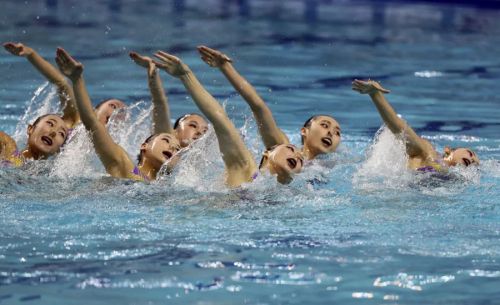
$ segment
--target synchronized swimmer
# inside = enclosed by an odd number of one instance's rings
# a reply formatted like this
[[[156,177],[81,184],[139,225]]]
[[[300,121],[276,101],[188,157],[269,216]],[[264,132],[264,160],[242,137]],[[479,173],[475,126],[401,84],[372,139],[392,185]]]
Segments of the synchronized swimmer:
[[[86,88],[83,73],[85,67],[62,48],[57,49],[56,62],[59,69],[49,63],[32,49],[20,43],[4,43],[5,49],[14,55],[24,57],[50,82],[56,86],[63,115],[45,113],[28,126],[28,139],[26,148],[20,151],[12,138],[0,130],[0,161],[3,166],[20,166],[29,160],[45,159],[58,153],[75,126],[82,124],[88,130],[96,152],[107,172],[112,177],[145,181],[156,179],[159,171],[166,164],[166,171],[170,173],[179,161],[179,152],[189,149],[190,145],[205,134],[208,129],[207,119],[213,127],[219,144],[220,154],[225,166],[225,180],[228,187],[234,188],[253,181],[262,172],[268,172],[283,184],[290,183],[295,175],[299,174],[307,164],[305,160],[311,160],[320,155],[334,153],[341,141],[341,131],[339,123],[330,115],[320,114],[308,118],[300,130],[302,148],[291,145],[287,136],[278,126],[270,109],[254,88],[234,67],[232,59],[222,52],[203,46],[198,47],[201,59],[211,67],[218,68],[249,106],[254,116],[265,150],[258,166],[252,154],[245,144],[239,132],[220,104],[200,83],[191,69],[176,56],[160,51],[154,54],[156,60],[131,51],[130,58],[139,66],[145,68],[153,106],[152,117],[153,133],[140,145],[137,164],[133,162],[125,150],[113,140],[107,128],[110,118],[123,119],[118,114],[127,107],[123,101],[116,99],[108,99],[101,102],[94,109]],[[352,89],[370,96],[384,122],[393,133],[404,141],[408,160],[407,168],[421,172],[446,172],[448,167],[459,165],[479,165],[479,157],[469,148],[446,148],[441,156],[428,141],[420,137],[404,120],[399,117],[383,95],[390,92],[374,81],[353,80]],[[168,100],[159,73],[159,69],[180,80],[202,114],[191,113],[180,116],[172,126]]]

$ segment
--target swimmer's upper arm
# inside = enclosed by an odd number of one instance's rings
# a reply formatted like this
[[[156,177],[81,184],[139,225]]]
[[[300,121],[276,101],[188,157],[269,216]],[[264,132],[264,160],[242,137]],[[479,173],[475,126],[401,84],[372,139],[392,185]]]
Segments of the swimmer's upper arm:
[[[157,69],[155,68],[151,75],[148,75],[148,85],[152,96],[153,106],[153,125],[155,134],[162,133],[173,133],[173,129],[171,121],[170,113],[167,96],[163,87],[162,82]]]
[[[253,113],[256,120],[260,135],[264,144],[268,149],[273,146],[280,144],[289,144],[289,139],[278,126],[273,116],[272,112],[265,102],[260,96],[252,85],[242,76],[239,73],[230,62],[225,62],[220,68],[223,73],[233,86],[241,95],[249,105]]]
[[[15,142],[9,135],[2,131],[0,131],[0,160],[10,158],[17,150],[17,145]]]
[[[238,131],[225,112],[221,105],[205,89],[199,82],[191,71],[181,77],[182,82],[190,93],[201,112],[206,116],[213,126],[219,143],[219,146],[226,168],[233,170],[237,168],[250,171],[257,167],[255,161],[243,141]]]
[[[80,76],[79,78],[73,81],[73,87],[79,112],[83,123],[87,130],[89,130],[92,138],[95,150],[101,161],[109,174],[115,177],[119,177],[123,178],[127,177],[128,173],[132,171],[134,166],[128,155],[121,146],[114,142],[106,127],[98,120],[87,92],[83,76]]]

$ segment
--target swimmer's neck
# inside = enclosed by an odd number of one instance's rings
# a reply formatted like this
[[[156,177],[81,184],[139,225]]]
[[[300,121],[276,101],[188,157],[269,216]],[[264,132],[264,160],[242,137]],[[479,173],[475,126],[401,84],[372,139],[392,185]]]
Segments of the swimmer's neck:
[[[45,159],[48,157],[45,155],[37,153],[29,148],[30,147],[28,147],[24,149],[21,154],[24,159],[27,160],[36,160]]]
[[[155,180],[158,172],[160,168],[159,168],[155,166],[149,162],[145,161],[142,162],[142,163],[137,166],[139,170],[144,176],[148,178],[148,180]]]
[[[320,152],[310,148],[306,145],[305,144],[302,148],[301,152],[305,159],[307,160],[311,160],[315,159],[318,155],[323,154]]]

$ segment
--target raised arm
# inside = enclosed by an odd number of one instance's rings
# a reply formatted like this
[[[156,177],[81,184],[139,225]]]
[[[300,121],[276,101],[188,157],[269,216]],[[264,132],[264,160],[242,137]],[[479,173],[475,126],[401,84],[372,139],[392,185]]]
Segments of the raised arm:
[[[130,52],[130,56],[133,61],[140,66],[148,69],[148,84],[152,98],[153,106],[153,120],[154,134],[163,133],[173,133],[173,128],[171,122],[170,112],[168,104],[168,100],[163,87],[162,82],[155,64],[150,57],[142,56],[135,52]]]
[[[232,85],[240,94],[245,100],[250,107],[254,115],[263,142],[267,149],[279,144],[288,144],[289,140],[283,131],[278,126],[273,116],[271,111],[262,98],[258,94],[253,86],[244,78],[237,71],[232,64],[232,60],[227,56],[219,51],[211,49],[205,46],[198,47],[202,60],[206,62],[209,66],[219,68]]]
[[[180,59],[167,53],[159,51],[155,55],[160,61],[155,64],[174,77],[180,78],[186,88],[200,110],[208,119],[214,127],[219,144],[219,148],[226,167],[228,176],[227,179],[228,184],[235,186],[239,185],[244,182],[251,181],[253,174],[258,170],[255,161],[240,136],[238,131],[229,118],[220,104],[205,89],[198,80],[188,66],[181,62]]]
[[[420,156],[425,158],[429,155],[431,151],[434,151],[430,143],[418,136],[412,128],[403,120],[399,117],[393,108],[385,98],[383,93],[389,93],[390,91],[381,87],[379,83],[369,80],[367,81],[355,80],[352,84],[352,89],[362,94],[369,94],[378,111],[384,122],[392,132],[397,135],[401,134],[405,137],[406,143],[406,150],[409,156],[412,157]]]
[[[83,71],[83,65],[72,58],[65,50],[58,47],[56,61],[62,73],[68,77],[72,81],[75,94],[76,103],[82,122],[91,135],[96,152],[107,171],[111,176],[122,178],[127,178],[134,169],[134,165],[125,151],[117,144],[113,140],[105,126],[97,119],[87,91],[82,73]]]
[[[21,43],[16,43],[8,42],[3,45],[5,49],[12,54],[17,56],[26,57],[31,64],[52,84],[56,85],[63,113],[63,119],[70,128],[77,124],[80,120],[77,108],[76,107],[74,93],[63,74],[31,48],[26,46]]]

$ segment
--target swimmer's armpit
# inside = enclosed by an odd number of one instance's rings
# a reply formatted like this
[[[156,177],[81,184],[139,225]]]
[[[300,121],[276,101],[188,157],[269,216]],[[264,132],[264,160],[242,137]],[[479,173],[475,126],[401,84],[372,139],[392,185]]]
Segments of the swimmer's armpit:
[[[202,60],[210,66],[219,68],[232,85],[245,100],[250,107],[256,120],[262,140],[266,148],[281,144],[288,144],[289,140],[283,131],[278,126],[270,109],[251,84],[236,70],[232,64],[232,60],[226,55],[220,51],[209,48],[206,46],[199,46],[198,49]]]
[[[4,44],[4,48],[13,55],[26,57],[35,68],[51,83],[57,86],[60,101],[63,112],[63,119],[69,127],[72,127],[78,123],[80,119],[76,107],[74,93],[70,85],[66,80],[63,74],[60,73],[56,67],[55,67],[43,58],[35,51],[31,48],[21,43],[8,42]]]
[[[148,84],[152,98],[153,106],[153,124],[155,134],[164,133],[173,133],[173,128],[171,123],[169,106],[168,104],[168,100],[163,87],[162,82],[154,62],[150,57],[142,56],[135,52],[130,52],[129,54],[132,60],[138,65],[147,69],[148,71]]]

